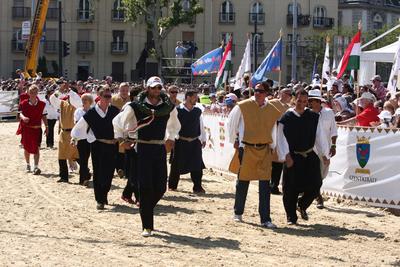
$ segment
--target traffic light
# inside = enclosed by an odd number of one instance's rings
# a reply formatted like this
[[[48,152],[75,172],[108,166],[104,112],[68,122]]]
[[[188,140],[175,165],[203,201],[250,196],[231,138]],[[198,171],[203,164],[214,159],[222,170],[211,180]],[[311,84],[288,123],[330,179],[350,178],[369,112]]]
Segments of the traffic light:
[[[63,57],[65,57],[69,55],[70,53],[70,43],[64,42],[63,43]]]

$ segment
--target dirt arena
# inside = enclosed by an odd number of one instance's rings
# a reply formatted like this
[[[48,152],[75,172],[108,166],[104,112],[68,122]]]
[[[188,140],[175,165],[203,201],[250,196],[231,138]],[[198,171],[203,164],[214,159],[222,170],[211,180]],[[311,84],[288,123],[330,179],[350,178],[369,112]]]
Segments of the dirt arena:
[[[299,226],[287,226],[281,196],[272,196],[271,204],[272,218],[279,227],[275,231],[259,227],[257,182],[250,186],[243,223],[233,223],[234,181],[209,172],[204,176],[204,184],[207,194],[202,197],[191,194],[191,180],[187,177],[182,178],[178,192],[167,192],[156,209],[155,236],[146,239],[141,236],[141,224],[137,208],[126,204],[119,199],[126,180],[115,177],[109,199],[111,203],[105,211],[97,212],[92,188],[85,188],[78,185],[78,175],[73,173],[69,184],[56,184],[58,169],[57,150],[41,149],[42,156],[40,165],[42,176],[26,175],[22,149],[18,146],[19,137],[15,136],[18,123],[0,123],[0,173],[1,177],[0,196],[0,266],[269,266],[273,265],[298,266],[400,266],[400,218],[380,209],[328,200],[324,210],[317,210],[314,205],[309,209],[310,220],[306,222],[299,219]]]

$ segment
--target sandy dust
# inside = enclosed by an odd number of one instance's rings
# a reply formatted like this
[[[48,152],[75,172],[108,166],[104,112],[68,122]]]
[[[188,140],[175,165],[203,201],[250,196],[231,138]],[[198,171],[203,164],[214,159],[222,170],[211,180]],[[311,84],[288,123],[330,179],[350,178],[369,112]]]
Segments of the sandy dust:
[[[232,221],[234,190],[234,181],[209,172],[204,177],[205,196],[196,196],[191,193],[192,182],[185,176],[181,181],[178,192],[167,192],[157,208],[155,222],[156,232],[154,236],[146,239],[140,236],[141,224],[137,208],[124,203],[119,199],[126,180],[115,178],[109,198],[111,205],[103,212],[96,211],[93,190],[78,185],[78,175],[73,173],[70,184],[56,184],[58,169],[57,150],[43,149],[41,163],[42,175],[34,176],[24,172],[23,152],[18,146],[18,138],[14,135],[18,123],[0,123],[0,175],[1,179],[0,194],[0,265],[5,266],[183,266],[267,266],[273,265],[298,266],[358,266],[373,265],[400,266],[400,218],[380,209],[345,203],[340,204],[332,200],[326,202],[327,209],[319,210],[313,206],[309,212],[310,218],[308,222],[299,220],[301,225],[287,227],[281,197],[273,195],[271,203],[272,217],[279,228],[275,230],[262,229],[259,225],[257,183],[251,184],[243,223],[236,223]]]

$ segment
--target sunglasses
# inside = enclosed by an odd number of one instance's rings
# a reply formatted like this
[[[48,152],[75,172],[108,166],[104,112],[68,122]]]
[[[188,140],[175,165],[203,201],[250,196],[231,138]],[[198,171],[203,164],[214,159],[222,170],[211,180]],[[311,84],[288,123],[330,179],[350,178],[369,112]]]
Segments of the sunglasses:
[[[177,94],[179,92],[175,91],[171,91],[170,94]]]
[[[267,93],[265,90],[261,89],[255,89],[254,92],[257,93]]]
[[[156,86],[154,87],[150,87],[151,89],[155,89],[162,90],[162,87],[160,86]]]
[[[103,95],[103,98],[109,99],[113,96],[110,94],[105,94],[107,95]]]

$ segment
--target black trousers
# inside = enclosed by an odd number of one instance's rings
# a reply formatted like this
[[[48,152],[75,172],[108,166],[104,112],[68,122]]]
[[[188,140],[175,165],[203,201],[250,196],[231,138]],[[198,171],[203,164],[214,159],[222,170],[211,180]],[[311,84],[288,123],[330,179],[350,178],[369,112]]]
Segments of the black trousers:
[[[107,195],[111,188],[112,180],[114,174],[116,155],[118,151],[117,145],[107,144],[96,141],[91,144],[91,151],[93,170],[93,181],[95,197],[96,201],[101,204],[108,204]]]
[[[125,153],[121,153],[117,151],[116,157],[115,170],[117,171],[121,169],[121,170],[125,170]]]
[[[68,181],[68,169],[67,160],[59,160],[61,159],[58,160],[59,164],[59,174],[60,178],[66,181]]]
[[[80,166],[79,171],[79,175],[80,177],[79,182],[82,183],[86,180],[90,180],[90,171],[88,167],[88,161],[90,154],[90,144],[86,141],[88,140],[79,140],[77,146],[78,151],[79,155],[79,164]]]
[[[155,207],[166,191],[167,175],[166,150],[164,145],[144,144],[137,144],[137,178],[139,191],[140,213],[143,229],[154,229],[154,209]]]
[[[279,183],[280,185],[280,180],[283,168],[283,163],[277,162],[272,162],[272,168],[270,185],[271,189],[278,189]]]
[[[292,187],[284,187],[283,200],[285,210],[286,212],[288,222],[289,221],[296,223],[298,218],[297,215],[296,211],[297,207],[301,208],[301,209],[305,210],[311,205],[313,201],[319,194],[319,188],[312,189],[308,189],[302,192],[299,191]],[[302,197],[299,198],[299,193],[303,193]]]
[[[134,195],[136,200],[139,200],[139,196],[137,178],[137,155],[136,151],[132,148],[132,149],[126,151],[125,156],[126,175],[128,179],[125,187],[123,191],[122,196],[126,198],[132,198],[132,195]]]
[[[177,189],[180,178],[179,170],[174,162],[171,165],[171,166],[168,183],[168,188],[173,189]],[[204,171],[200,170],[198,171],[194,171],[190,172],[190,176],[193,183],[193,189],[194,191],[199,190],[202,188],[202,180],[203,172]]]
[[[54,128],[57,120],[55,119],[48,119],[48,135],[46,137],[46,143],[47,147],[54,147]]]

